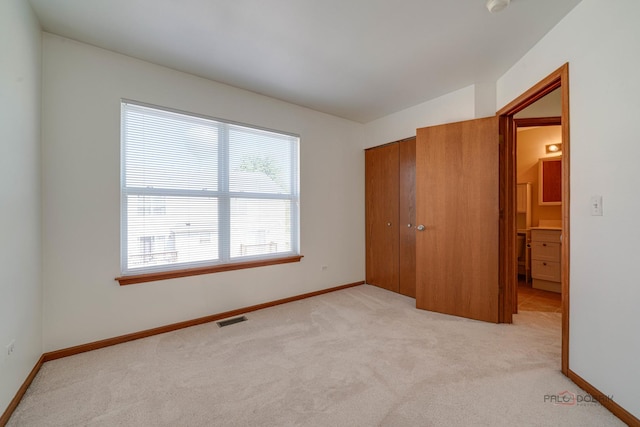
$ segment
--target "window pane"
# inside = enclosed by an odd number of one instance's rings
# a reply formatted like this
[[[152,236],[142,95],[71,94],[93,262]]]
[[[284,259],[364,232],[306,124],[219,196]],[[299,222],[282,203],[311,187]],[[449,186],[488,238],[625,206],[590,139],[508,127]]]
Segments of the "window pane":
[[[229,192],[246,192],[280,194],[293,194],[291,178],[293,159],[293,144],[297,142],[297,138],[271,132],[229,125],[229,165],[230,169],[229,186]]]
[[[128,265],[129,269],[214,260],[219,259],[218,246],[218,202],[216,198],[163,197],[156,196],[129,195],[127,199],[128,209]]]
[[[268,257],[274,254],[298,254],[299,198],[298,137],[274,131],[263,130],[206,117],[138,104],[133,101],[122,101],[122,219],[122,274],[173,270],[231,262],[243,257],[250,258]]]
[[[232,258],[246,256],[265,255],[292,251],[291,232],[291,210],[292,202],[288,200],[268,200],[237,198],[232,198],[230,202],[231,212],[231,227],[230,252]]]
[[[125,123],[124,133],[126,154],[125,158],[126,174],[126,187],[200,190],[205,189],[217,191],[218,181],[218,125],[209,120],[162,111],[134,105],[126,105],[124,117]]]

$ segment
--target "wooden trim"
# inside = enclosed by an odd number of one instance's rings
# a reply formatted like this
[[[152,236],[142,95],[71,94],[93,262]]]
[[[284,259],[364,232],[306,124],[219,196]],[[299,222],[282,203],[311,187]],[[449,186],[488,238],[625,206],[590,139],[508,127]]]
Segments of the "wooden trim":
[[[568,375],[569,369],[569,329],[570,307],[569,301],[570,293],[570,190],[570,125],[569,94],[569,67],[566,63],[560,70],[561,88],[562,118],[562,130],[563,155],[562,166],[562,225],[563,223],[562,236],[563,242],[561,250],[562,301],[562,355],[561,367],[563,374]]]
[[[38,360],[28,376],[14,397],[11,401],[6,409],[0,418],[0,427],[4,427],[8,422],[11,416],[19,404],[22,398],[31,384],[44,362],[44,354]]]
[[[345,289],[361,285],[365,283],[364,281],[357,282],[303,294],[234,310],[168,325],[115,337],[80,345],[72,347],[49,352],[43,354],[43,361],[45,362],[106,347],[181,329],[215,321],[283,304],[308,298]]]
[[[515,206],[516,200],[515,146],[515,127],[513,121],[506,116],[500,116],[499,121],[500,130],[499,165],[499,279],[499,323],[513,323],[513,313],[517,313],[517,288],[508,284],[517,283],[517,276],[515,255],[516,235],[516,210],[508,207]]]
[[[614,401],[612,397],[607,396],[574,372],[568,369],[568,377],[577,385],[588,393],[595,399],[623,422],[632,427],[640,427],[640,420]]]
[[[556,126],[562,124],[562,117],[543,117],[541,118],[514,118],[515,125],[518,127],[546,126]]]
[[[569,94],[569,64],[566,63],[560,67],[496,113],[496,114],[507,119],[507,129],[516,127],[513,115],[540,99],[557,88],[561,88],[561,116],[563,152],[562,177],[562,237],[563,241],[561,258],[562,282],[562,342],[561,371],[568,376],[569,368],[569,335],[570,285],[569,281],[570,255],[570,135]],[[501,175],[500,190],[509,193],[504,195],[506,202],[515,197],[512,193],[516,191],[514,184],[516,178],[507,174]],[[500,226],[507,227],[501,234],[500,244],[509,249],[511,243],[506,236],[516,233],[515,222],[509,221],[502,222]],[[508,139],[515,138],[515,132],[506,132],[507,141],[504,150],[510,150],[515,146],[514,141]],[[500,262],[515,263],[515,252],[508,250],[505,257],[501,257]],[[517,286],[517,282],[513,281],[510,274],[505,278],[510,281],[506,284],[507,292]],[[514,165],[500,165],[508,172],[514,169]],[[500,271],[507,272],[509,268],[501,265]],[[503,311],[509,308],[505,304]],[[513,170],[510,174],[516,174]],[[507,302],[505,298],[503,305]],[[503,159],[508,162],[508,158]]]
[[[251,268],[267,266],[288,263],[298,262],[304,257],[301,255],[287,257],[266,259],[254,261],[232,263],[198,268],[184,269],[134,275],[123,276],[115,278],[121,286],[147,282],[155,281],[199,275]]]

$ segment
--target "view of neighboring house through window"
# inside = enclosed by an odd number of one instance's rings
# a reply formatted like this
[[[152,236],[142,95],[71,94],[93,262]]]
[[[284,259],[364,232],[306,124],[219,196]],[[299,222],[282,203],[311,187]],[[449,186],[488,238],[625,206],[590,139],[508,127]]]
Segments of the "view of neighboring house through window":
[[[123,100],[122,107],[121,246],[123,275],[180,269],[299,254],[299,183],[298,158],[299,138],[294,135],[266,130]]]

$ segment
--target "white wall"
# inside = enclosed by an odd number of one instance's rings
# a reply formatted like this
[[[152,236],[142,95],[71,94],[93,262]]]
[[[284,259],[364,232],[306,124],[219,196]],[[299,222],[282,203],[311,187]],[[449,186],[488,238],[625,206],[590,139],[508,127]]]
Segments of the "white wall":
[[[562,114],[562,110],[561,89],[558,88],[543,97],[514,115],[515,118],[530,118],[553,117],[560,117]]]
[[[484,82],[474,84],[474,98],[475,118],[482,118],[495,116],[496,110],[496,86],[495,82],[488,83]]]
[[[498,105],[503,106],[564,63],[569,61],[570,73],[571,178],[570,333],[569,368],[636,416],[640,418],[640,342],[639,335],[640,327],[638,274],[640,231],[640,192],[638,188],[638,160],[640,156],[640,104],[638,97],[640,90],[640,29],[640,2],[636,0],[618,0],[614,2],[583,0],[569,15],[498,81]],[[589,202],[592,195],[603,195],[604,217],[590,216]]]
[[[428,126],[471,119],[475,118],[475,89],[473,85],[454,92],[370,122],[365,125],[365,136],[364,140],[365,148],[376,146],[410,137],[416,135],[416,129]]]
[[[364,280],[364,156],[362,150],[362,125],[289,104],[45,33],[43,37],[43,125],[44,323],[44,350],[49,351],[344,284]],[[121,97],[293,133],[301,134],[301,250],[304,257],[300,263],[295,263],[126,286],[122,287],[113,279],[119,275],[119,211],[120,101]],[[328,265],[327,271],[321,271],[321,265]]]
[[[3,0],[0,5],[0,223],[2,230],[0,253],[0,413],[4,411],[42,354],[42,338],[41,233],[40,134],[40,120],[41,34],[39,24],[27,3],[21,0]],[[15,340],[15,352],[7,358],[5,347],[11,340]]]

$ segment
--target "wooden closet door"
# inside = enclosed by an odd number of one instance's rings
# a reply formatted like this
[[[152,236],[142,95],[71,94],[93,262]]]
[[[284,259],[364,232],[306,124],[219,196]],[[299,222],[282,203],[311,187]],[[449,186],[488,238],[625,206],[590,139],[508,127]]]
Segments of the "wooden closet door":
[[[365,176],[366,268],[366,283],[396,292],[399,292],[399,257],[398,253],[399,243],[399,193],[399,147],[397,143],[365,150]]]
[[[498,117],[487,118],[418,129],[416,153],[417,213],[417,223],[424,226],[424,230],[416,233],[417,261],[417,287],[416,306],[423,309],[490,322],[498,322],[499,309],[498,305],[499,289],[498,275],[499,259],[499,142]]]
[[[416,212],[415,208],[416,196],[416,180],[415,173],[416,151],[416,137],[399,142],[399,219],[399,293],[415,298],[416,294],[416,233],[415,228]]]

